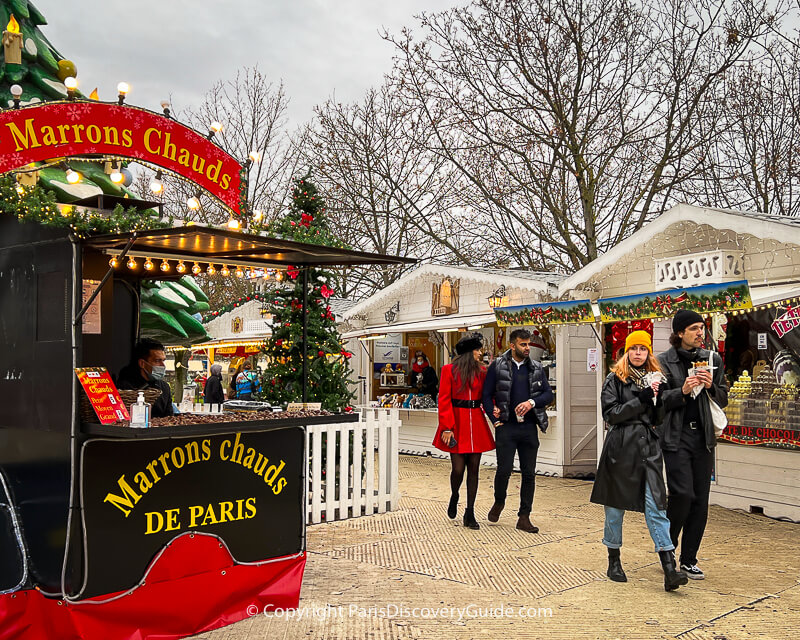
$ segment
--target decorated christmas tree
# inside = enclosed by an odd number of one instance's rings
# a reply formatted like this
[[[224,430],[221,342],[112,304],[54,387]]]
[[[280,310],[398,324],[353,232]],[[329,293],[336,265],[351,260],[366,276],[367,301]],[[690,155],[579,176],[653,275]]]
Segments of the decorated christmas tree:
[[[3,67],[0,71],[0,90],[4,102],[10,107],[14,105],[13,98],[10,90],[12,85],[19,85],[22,89],[20,104],[27,105],[67,97],[67,91],[64,81],[68,76],[76,77],[76,66],[59,53],[42,33],[39,27],[47,24],[43,15],[27,0],[0,0],[0,26],[4,28],[3,41]]]
[[[309,267],[307,303],[307,350],[308,402],[321,402],[324,410],[337,411],[346,410],[353,395],[347,387],[351,373],[348,360],[352,356],[343,347],[328,300],[334,294],[332,273]],[[300,268],[289,267],[285,281],[268,292],[266,301],[273,318],[273,332],[262,350],[269,360],[262,379],[262,398],[277,405],[302,400],[303,313],[303,278]],[[306,177],[295,181],[292,203],[287,216],[271,226],[270,232],[288,239],[324,245],[341,247],[342,243],[332,234],[327,222],[324,203],[319,196],[316,188]]]

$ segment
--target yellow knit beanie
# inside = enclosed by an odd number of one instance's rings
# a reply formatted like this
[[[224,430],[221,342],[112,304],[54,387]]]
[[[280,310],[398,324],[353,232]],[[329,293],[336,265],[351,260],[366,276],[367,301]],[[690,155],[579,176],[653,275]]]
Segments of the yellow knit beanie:
[[[637,330],[628,335],[625,342],[625,351],[627,352],[633,345],[640,345],[646,347],[652,355],[652,340],[650,334],[643,330]]]

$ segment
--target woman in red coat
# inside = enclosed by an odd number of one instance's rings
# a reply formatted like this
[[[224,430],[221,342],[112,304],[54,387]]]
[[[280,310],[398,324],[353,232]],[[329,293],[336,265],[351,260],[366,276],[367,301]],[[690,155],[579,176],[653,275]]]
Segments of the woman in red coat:
[[[474,504],[478,486],[478,477],[481,453],[495,448],[494,440],[481,405],[482,389],[486,371],[481,362],[482,336],[477,334],[460,339],[456,346],[457,355],[451,364],[442,367],[438,400],[439,424],[433,443],[438,449],[450,453],[452,469],[450,479],[452,492],[447,513],[452,520],[456,517],[460,490],[466,467],[467,473],[467,504],[463,518],[464,526],[473,529],[480,529],[474,515]]]

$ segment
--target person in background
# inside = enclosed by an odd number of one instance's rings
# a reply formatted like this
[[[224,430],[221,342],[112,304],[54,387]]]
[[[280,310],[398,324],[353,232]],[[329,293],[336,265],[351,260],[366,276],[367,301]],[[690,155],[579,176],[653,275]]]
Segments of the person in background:
[[[248,401],[253,399],[253,394],[260,392],[261,388],[257,374],[252,371],[252,364],[248,361],[243,364],[243,370],[235,377],[236,393],[236,399]]]
[[[661,376],[647,377],[652,373],[661,373],[660,365],[652,353],[652,340],[649,332],[638,330],[628,335],[625,342],[625,350],[604,381],[601,393],[601,406],[603,418],[611,427],[604,443],[590,500],[605,507],[605,522],[603,543],[608,549],[608,577],[615,582],[628,582],[620,561],[623,519],[626,510],[644,513],[647,526],[660,558],[665,577],[665,591],[671,591],[688,583],[687,575],[676,570],[674,554],[675,546],[670,537],[670,525],[666,512],[667,497],[663,477],[663,459],[655,427],[659,425],[664,415],[660,390]]]
[[[135,390],[143,390],[149,388],[159,389],[161,394],[152,405],[151,412],[152,417],[164,417],[173,415],[172,393],[170,387],[164,379],[166,371],[165,363],[166,357],[163,344],[157,341],[145,338],[136,343],[130,363],[120,371],[117,381],[118,389]]]
[[[205,403],[218,404],[222,404],[225,400],[222,382],[222,367],[218,364],[213,364],[210,369],[210,375],[206,381],[203,394]]]
[[[232,374],[229,368],[230,378],[228,388],[228,392],[227,399],[230,400],[236,399],[236,380],[237,376],[241,373],[243,369],[243,365],[241,364],[235,367],[231,364]]]
[[[439,380],[434,369],[430,364],[425,353],[420,350],[415,352],[414,361],[412,365],[412,385],[417,393],[424,394],[431,394],[435,400],[437,397]]]
[[[480,527],[474,515],[474,506],[478,485],[481,454],[494,448],[494,441],[489,426],[481,409],[482,388],[486,372],[481,363],[482,338],[479,334],[462,338],[456,345],[456,356],[451,364],[445,365],[441,372],[441,385],[438,398],[439,424],[433,443],[435,447],[451,455],[451,473],[450,477],[451,493],[447,514],[452,520],[456,517],[460,489],[467,468],[467,502],[463,518],[464,526],[477,531]]]
[[[497,522],[505,505],[508,483],[513,469],[514,455],[518,454],[522,478],[520,494],[520,504],[516,529],[535,534],[540,530],[530,522],[535,486],[535,471],[539,442],[537,425],[544,433],[548,426],[546,407],[553,401],[553,394],[541,364],[530,357],[530,332],[525,329],[516,329],[510,333],[510,348],[494,360],[488,370],[483,391],[483,404],[486,415],[494,422],[497,460],[497,469],[495,479],[495,501],[488,515],[489,522]]]
[[[671,348],[657,357],[667,379],[666,388],[662,390],[664,407],[666,414],[661,429],[661,446],[664,454],[668,491],[667,515],[670,521],[672,542],[677,548],[680,538],[680,567],[692,580],[703,580],[706,574],[697,566],[697,556],[707,521],[711,479],[713,470],[716,439],[709,401],[710,397],[723,409],[728,405],[728,388],[725,381],[721,356],[702,348],[705,335],[705,324],[701,315],[691,310],[680,310],[675,315],[672,323]],[[714,368],[710,371],[701,370],[689,377],[689,372],[699,361]],[[704,388],[696,397],[692,397],[692,389],[700,385]]]

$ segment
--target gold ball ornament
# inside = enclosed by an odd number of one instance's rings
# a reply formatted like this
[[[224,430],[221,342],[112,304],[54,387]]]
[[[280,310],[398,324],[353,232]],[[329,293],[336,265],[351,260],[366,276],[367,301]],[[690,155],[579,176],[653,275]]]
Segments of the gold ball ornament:
[[[75,63],[70,60],[63,59],[58,61],[58,70],[57,75],[58,79],[62,82],[68,77],[75,77],[77,73],[77,69]]]

